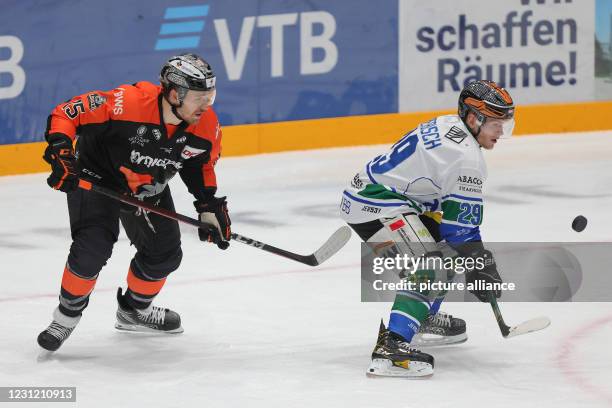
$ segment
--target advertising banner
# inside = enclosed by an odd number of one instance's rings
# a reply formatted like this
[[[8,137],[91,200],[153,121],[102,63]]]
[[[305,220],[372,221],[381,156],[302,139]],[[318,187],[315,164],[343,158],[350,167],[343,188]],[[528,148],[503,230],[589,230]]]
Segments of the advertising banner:
[[[595,14],[595,99],[602,100],[612,100],[612,1],[608,0],[597,0]]]
[[[401,112],[452,108],[456,106],[457,94],[465,84],[476,79],[491,79],[508,88],[518,104],[557,103],[592,100],[594,88],[594,0],[568,1],[522,0],[498,1],[464,0],[460,1],[442,0],[425,4],[416,0],[399,0],[399,108]]]
[[[154,0],[138,2],[108,1],[36,1],[4,0],[0,17],[0,144],[41,141],[45,129],[47,116],[55,105],[86,91],[111,89],[122,84],[145,80],[156,82],[163,62],[170,56],[184,52],[201,54],[212,66],[217,76],[218,95],[215,107],[222,125],[244,124],[397,112],[397,1],[374,3],[363,0],[347,2],[330,2],[319,0],[208,0]]]

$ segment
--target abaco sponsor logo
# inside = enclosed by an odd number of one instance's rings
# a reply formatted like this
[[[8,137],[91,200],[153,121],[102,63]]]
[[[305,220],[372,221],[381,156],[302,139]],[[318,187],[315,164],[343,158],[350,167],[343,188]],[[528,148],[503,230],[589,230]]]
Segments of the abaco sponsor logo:
[[[482,185],[483,183],[482,179],[481,179],[477,177],[467,176],[463,176],[459,175],[457,180],[459,183],[470,184],[478,185]]]
[[[457,181],[459,190],[466,193],[473,193],[482,194],[482,187],[483,183],[482,179],[478,177],[472,176],[459,175]]]
[[[149,168],[154,167],[161,167],[165,169],[169,166],[171,166],[178,170],[182,169],[182,163],[168,159],[155,158],[141,154],[141,153],[133,149],[130,159],[132,163],[145,166]]]

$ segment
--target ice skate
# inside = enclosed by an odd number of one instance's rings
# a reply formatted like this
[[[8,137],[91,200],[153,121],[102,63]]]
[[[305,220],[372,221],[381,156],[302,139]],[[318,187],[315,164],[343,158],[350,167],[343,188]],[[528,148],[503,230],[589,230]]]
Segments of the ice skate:
[[[52,323],[43,331],[38,336],[37,340],[39,345],[45,350],[53,352],[60,348],[64,341],[69,337],[82,316],[72,317],[67,316],[60,312],[59,307],[54,310]]]
[[[366,374],[369,376],[397,377],[414,378],[430,376],[433,374],[434,362],[433,356],[422,352],[414,348],[399,336],[387,330],[381,321],[377,344],[372,354],[372,360]]]
[[[437,314],[428,316],[421,326],[419,331],[412,339],[411,344],[419,347],[436,346],[458,344],[467,341],[466,325],[464,320],[452,316],[440,311]]]
[[[179,314],[169,309],[151,305],[145,309],[135,309],[128,305],[122,294],[122,289],[119,287],[117,293],[118,307],[116,315],[117,320],[115,326],[119,330],[139,332],[158,333],[167,333],[176,334],[184,331],[181,325],[181,320]]]

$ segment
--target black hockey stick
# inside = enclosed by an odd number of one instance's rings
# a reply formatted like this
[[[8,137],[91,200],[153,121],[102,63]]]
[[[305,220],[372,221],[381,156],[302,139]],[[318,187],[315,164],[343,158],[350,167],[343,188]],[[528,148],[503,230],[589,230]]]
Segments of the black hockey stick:
[[[501,332],[504,338],[509,338],[528,333],[541,330],[549,326],[551,323],[550,319],[546,317],[541,317],[532,319],[511,327],[505,323],[496,299],[492,292],[488,292],[489,300]]]
[[[253,239],[236,233],[231,233],[231,239],[258,249],[296,261],[311,266],[317,266],[324,262],[336,253],[347,243],[351,236],[351,232],[349,226],[343,226],[336,231],[318,250],[309,255],[300,255]],[[79,180],[79,187],[85,190],[94,191],[122,202],[158,214],[167,218],[182,222],[200,228],[209,229],[211,226],[196,219],[162,208],[141,201],[131,196],[121,194],[109,189],[94,184],[84,180]]]

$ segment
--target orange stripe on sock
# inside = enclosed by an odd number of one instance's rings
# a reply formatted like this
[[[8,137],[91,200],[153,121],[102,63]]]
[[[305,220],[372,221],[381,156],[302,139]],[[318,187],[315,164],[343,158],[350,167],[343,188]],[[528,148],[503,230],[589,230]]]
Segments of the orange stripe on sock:
[[[133,292],[138,294],[149,295],[155,295],[160,292],[167,278],[157,281],[147,281],[139,278],[135,276],[131,268],[130,268],[128,272],[127,280],[128,288]]]
[[[68,269],[68,267],[65,267],[62,279],[61,287],[69,293],[75,296],[82,296],[87,295],[91,293],[96,283],[96,279],[85,279],[77,276]]]

